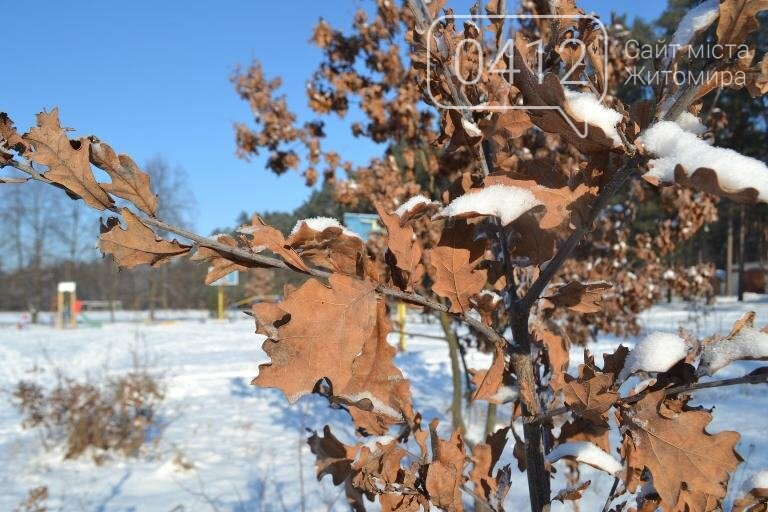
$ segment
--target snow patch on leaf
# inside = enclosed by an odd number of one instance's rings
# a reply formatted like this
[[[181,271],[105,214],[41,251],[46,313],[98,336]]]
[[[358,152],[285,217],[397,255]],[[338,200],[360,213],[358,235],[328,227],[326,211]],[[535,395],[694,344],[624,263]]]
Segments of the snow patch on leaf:
[[[588,92],[580,92],[564,89],[568,111],[579,120],[586,122],[591,125],[599,127],[616,145],[621,145],[622,141],[618,131],[617,126],[623,119],[622,114],[603,105],[596,96]]]
[[[764,162],[748,157],[730,149],[711,146],[684,127],[689,124],[683,119],[683,125],[669,121],[661,121],[651,126],[640,135],[638,142],[644,145],[646,150],[657,157],[649,161],[649,171],[644,178],[671,183],[675,181],[675,169],[678,164],[682,166],[689,178],[698,169],[713,169],[722,188],[733,192],[751,188],[757,190],[759,201],[768,202],[768,168]]]
[[[422,204],[428,205],[432,203],[432,201],[423,195],[419,194],[419,195],[414,196],[409,199],[395,210],[394,214],[401,218],[412,210],[416,207]]]
[[[530,191],[517,187],[502,185],[493,185],[474,192],[470,192],[455,199],[447,206],[442,209],[439,215],[441,217],[453,217],[466,218],[485,215],[492,215],[498,217],[505,226],[533,208],[542,204]]]
[[[302,225],[303,224],[307,226],[310,230],[321,232],[331,228],[337,228],[342,230],[344,235],[360,238],[360,236],[342,225],[338,220],[330,217],[313,217],[315,218],[300,219],[295,225],[290,234],[293,235],[298,232]]]
[[[568,442],[561,444],[556,447],[547,455],[546,459],[549,463],[553,463],[563,458],[569,458],[588,465],[612,475],[618,475],[622,470],[622,466],[620,462],[594,444],[586,441],[579,442]]]
[[[675,334],[660,332],[655,332],[642,339],[630,353],[617,380],[622,381],[637,371],[655,372],[663,372],[668,370],[687,355],[688,347],[684,340]]]

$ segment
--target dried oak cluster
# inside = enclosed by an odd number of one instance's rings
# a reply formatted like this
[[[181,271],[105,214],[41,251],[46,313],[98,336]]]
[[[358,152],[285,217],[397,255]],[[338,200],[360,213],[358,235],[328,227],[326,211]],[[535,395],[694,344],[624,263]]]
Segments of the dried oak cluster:
[[[576,372],[569,358],[571,342],[593,331],[637,332],[634,315],[659,299],[662,282],[686,296],[711,294],[710,267],[670,273],[662,257],[714,218],[717,196],[751,204],[766,200],[768,172],[764,164],[710,145],[692,154],[706,128],[698,118],[703,100],[724,72],[745,71],[745,87],[754,95],[767,93],[766,60],[754,64],[754,51],[703,63],[715,81],[659,84],[652,99],[625,105],[612,93],[628,62],[620,50],[619,27],[609,26],[607,42],[596,22],[569,0],[523,3],[523,13],[553,16],[526,18],[507,40],[506,2],[495,0],[485,6],[490,21],[459,19],[441,2],[377,0],[373,20],[361,11],[349,36],[321,21],[312,37],[325,56],[308,89],[310,104],[318,113],[343,115],[356,97],[369,122],[355,125],[354,134],[392,145],[387,155],[360,169],[321,149],[322,123],[299,124],[283,99],[274,96],[280,82],[267,80],[258,65],[234,77],[237,89],[254,111],[256,127],[237,126],[237,142],[242,155],[269,151],[268,167],[278,173],[301,168],[309,184],[316,181],[320,164],[343,204],[375,208],[387,234],[372,244],[330,219],[304,219],[286,236],[256,216],[234,236],[202,237],[157,219],[157,201],[145,172],[96,137],[70,138],[55,110],[39,114],[37,126],[20,135],[4,113],[0,119],[0,165],[13,167],[111,215],[103,225],[98,246],[124,269],[143,264],[158,266],[183,255],[210,265],[209,282],[237,269],[285,268],[308,277],[300,286],[286,289],[282,301],[255,305],[252,312],[271,362],[261,366],[254,385],[281,389],[291,403],[310,393],[320,393],[351,419],[360,437],[393,435],[374,443],[343,444],[328,428],[309,439],[319,474],[344,487],[351,507],[362,511],[366,499],[378,499],[383,511],[415,511],[432,507],[459,512],[472,500],[478,509],[503,510],[513,471],[527,471],[531,511],[548,510],[552,500],[578,500],[590,484],[574,478],[572,487],[551,493],[552,465],[562,459],[592,466],[616,478],[604,510],[720,511],[731,475],[740,463],[737,432],[708,432],[711,412],[688,405],[692,392],[703,387],[767,382],[765,369],[733,380],[699,381],[734,361],[768,359],[768,334],[754,327],[751,314],[739,321],[729,335],[700,341],[685,335],[650,335],[630,351],[623,347],[598,359],[587,351]],[[490,368],[473,371],[473,399],[511,407],[513,423],[469,447],[460,428],[441,439],[437,421],[424,422],[388,341],[390,298],[445,315],[495,354]],[[709,30],[720,44],[742,46],[757,28],[756,13],[768,8],[765,0],[706,1],[706,15],[683,19],[687,46]],[[639,206],[650,193],[659,197],[663,215],[655,235],[631,231]],[[737,510],[763,510],[767,489],[754,488],[738,501]],[[688,69],[700,64],[678,58],[658,62],[665,70]],[[395,36],[401,32],[410,45],[410,66],[406,66]],[[511,444],[517,467],[499,463],[506,444]],[[97,183],[91,165],[106,171],[112,182]],[[579,88],[562,82],[566,72],[582,78]],[[158,238],[155,229],[176,234],[186,242]],[[635,374],[649,377],[634,387],[623,385]],[[732,167],[735,160],[747,170],[746,181]],[[573,128],[587,125],[584,138]]]

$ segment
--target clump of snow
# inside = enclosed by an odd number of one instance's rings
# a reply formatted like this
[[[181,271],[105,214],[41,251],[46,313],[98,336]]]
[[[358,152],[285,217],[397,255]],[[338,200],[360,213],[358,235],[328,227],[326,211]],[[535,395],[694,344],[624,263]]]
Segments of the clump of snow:
[[[748,494],[755,489],[768,489],[768,469],[764,469],[754,474],[744,482],[742,486],[742,490],[744,494]]]
[[[504,404],[514,402],[519,396],[519,388],[516,386],[501,385],[491,398],[492,402]]]
[[[705,345],[702,351],[698,373],[702,375],[712,375],[732,362],[738,360],[751,360],[768,359],[768,334],[751,327],[743,327],[740,331],[731,337],[719,340]]]
[[[686,13],[686,14],[681,20],[670,42],[667,47],[668,52],[663,62],[662,69],[667,69],[674,58],[675,53],[682,51],[691,44],[696,35],[710,26],[719,16],[719,0],[706,0]]]
[[[297,222],[290,234],[293,235],[300,229],[302,225],[306,225],[310,230],[321,232],[329,228],[337,228],[342,230],[344,235],[360,238],[360,236],[352,231],[341,225],[337,219],[329,217],[313,217],[315,218],[302,219]]]
[[[620,462],[594,444],[589,442],[568,442],[561,444],[556,447],[546,456],[546,460],[551,464],[563,458],[570,458],[574,459],[578,462],[586,464],[612,475],[618,475],[622,470],[622,466]]]
[[[423,204],[431,204],[433,203],[430,199],[420,194],[412,197],[398,207],[394,212],[397,216],[402,218],[403,216],[412,210],[417,206]]]
[[[721,187],[733,191],[742,190],[750,187],[758,190],[760,202],[768,202],[768,168],[764,162],[748,157],[730,149],[711,146],[675,122],[661,121],[646,129],[640,136],[637,142],[644,145],[647,151],[657,157],[649,161],[650,169],[646,176],[654,177],[664,182],[674,182],[674,171],[677,164],[682,165],[687,173],[692,173],[700,168],[714,169]]]
[[[467,134],[471,137],[481,137],[482,133],[481,129],[473,122],[466,119],[462,117],[462,125]]]
[[[492,215],[498,217],[503,225],[507,225],[531,209],[542,204],[531,192],[523,188],[504,185],[493,185],[474,192],[470,192],[455,199],[447,206],[441,210],[439,216],[444,217],[466,216],[468,214],[475,213],[481,215]]]
[[[622,141],[617,129],[617,125],[622,121],[623,117],[620,113],[603,105],[596,96],[588,92],[580,92],[564,89],[568,110],[572,114],[579,120],[598,127],[604,132],[606,136],[613,140],[614,145],[621,145]]]
[[[702,135],[707,131],[707,127],[701,122],[699,118],[689,112],[684,112],[676,119],[676,123],[684,130],[697,135]]]
[[[624,366],[617,379],[621,382],[634,373],[639,371],[654,372],[663,372],[668,370],[687,355],[688,348],[684,340],[675,334],[660,332],[656,332],[649,335],[639,342],[627,357]]]
[[[478,294],[482,297],[489,297],[492,301],[495,304],[501,301],[502,297],[497,293],[493,291],[489,290],[483,290]]]

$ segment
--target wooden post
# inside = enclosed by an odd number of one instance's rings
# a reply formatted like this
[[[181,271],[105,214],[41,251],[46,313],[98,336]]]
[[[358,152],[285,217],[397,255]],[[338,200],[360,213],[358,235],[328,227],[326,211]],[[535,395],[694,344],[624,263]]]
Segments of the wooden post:
[[[407,311],[405,302],[400,301],[397,305],[397,309],[399,326],[399,352],[405,352],[407,344],[405,328],[406,322],[406,315]]]
[[[218,286],[218,319],[223,321],[224,317],[224,286]]]

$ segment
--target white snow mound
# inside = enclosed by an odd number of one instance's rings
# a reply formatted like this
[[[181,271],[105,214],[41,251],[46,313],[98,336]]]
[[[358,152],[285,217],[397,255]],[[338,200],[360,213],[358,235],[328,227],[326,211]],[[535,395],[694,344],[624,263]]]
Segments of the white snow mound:
[[[466,215],[474,212],[480,215],[490,215],[498,217],[503,225],[507,225],[533,208],[542,204],[529,190],[518,187],[503,185],[493,185],[474,192],[470,192],[455,199],[448,205],[441,210],[439,216],[444,217],[452,217]]]
[[[634,373],[639,371],[652,372],[663,372],[668,370],[687,355],[688,347],[684,340],[675,334],[660,332],[655,332],[647,336],[637,344],[627,357],[624,366],[617,379],[621,382]]]
[[[574,459],[578,462],[586,464],[612,475],[618,475],[622,470],[622,464],[610,455],[594,444],[589,442],[566,442],[555,447],[546,457],[547,462],[553,463],[563,458],[570,458]]]
[[[423,204],[430,204],[433,202],[423,195],[419,194],[410,198],[405,202],[398,207],[394,212],[397,216],[402,218],[403,216],[412,210],[417,206]]]
[[[638,138],[637,142],[643,144],[648,152],[657,157],[649,161],[649,171],[646,176],[657,178],[663,182],[674,182],[674,170],[677,164],[681,164],[689,175],[700,168],[713,169],[717,175],[720,187],[732,191],[736,191],[751,187],[758,191],[760,201],[768,203],[768,168],[764,162],[748,157],[730,149],[711,146],[679,124],[669,121],[661,121],[646,129]]]
[[[580,92],[564,89],[568,110],[572,114],[579,120],[598,127],[604,132],[606,136],[613,140],[615,146],[621,145],[622,141],[617,129],[617,125],[622,121],[623,117],[620,113],[603,105],[596,96],[588,92]]]

